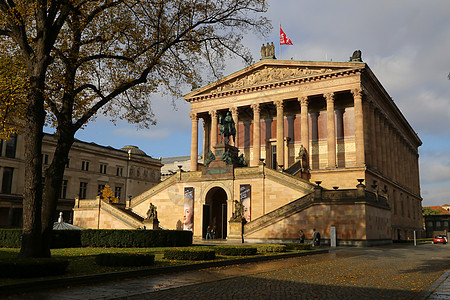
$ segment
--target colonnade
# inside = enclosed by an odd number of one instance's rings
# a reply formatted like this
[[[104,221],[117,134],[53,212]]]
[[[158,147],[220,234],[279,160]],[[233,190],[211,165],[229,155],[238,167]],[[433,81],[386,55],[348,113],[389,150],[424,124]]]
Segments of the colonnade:
[[[356,166],[360,167],[365,165],[364,136],[364,123],[362,95],[362,89],[356,89],[351,91],[354,99],[354,111],[356,158]],[[337,168],[336,132],[335,103],[335,93],[328,93],[323,95],[326,100],[327,108],[327,134],[328,156],[328,168]],[[276,153],[277,164],[282,167],[286,167],[284,143],[285,134],[284,130],[285,100],[276,100],[271,102],[276,108]],[[268,103],[255,103],[250,106],[253,113],[253,138],[252,159],[249,166],[256,166],[260,163],[261,155],[261,129],[260,125],[261,117],[261,105]],[[208,151],[214,151],[213,147],[217,144],[217,130],[218,124],[217,119],[218,115],[217,110],[212,110],[207,113],[211,119],[209,128],[208,122],[204,120],[204,154],[206,155]],[[310,138],[309,134],[310,128],[308,117],[310,98],[306,96],[297,97],[300,106],[301,120],[301,142],[310,154]],[[191,156],[191,171],[197,171],[198,143],[198,122],[199,114],[191,113],[192,125]],[[235,124],[239,124],[239,107],[234,106],[229,109],[231,112]],[[237,129],[236,142],[236,147],[238,144],[239,134]]]
[[[375,104],[371,99],[368,103],[368,115],[366,119],[370,124],[368,135],[370,139],[366,144],[368,148],[367,152],[371,154],[367,156],[367,164],[380,172],[386,177],[410,189],[418,195],[419,177],[418,156],[416,148],[408,142],[402,133],[389,117],[379,108]]]

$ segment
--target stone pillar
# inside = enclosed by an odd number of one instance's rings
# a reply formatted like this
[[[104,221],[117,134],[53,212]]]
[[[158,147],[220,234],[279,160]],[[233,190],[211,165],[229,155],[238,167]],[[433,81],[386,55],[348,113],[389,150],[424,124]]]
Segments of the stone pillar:
[[[203,164],[210,150],[210,122],[204,118],[202,118],[203,126]]]
[[[365,165],[365,161],[364,138],[364,121],[362,101],[362,90],[359,88],[351,91],[353,95],[354,99],[354,114],[355,122],[354,120],[355,128],[355,135],[356,157],[356,166],[360,167]]]
[[[400,179],[401,171],[400,166],[401,168],[399,149],[399,145],[400,141],[399,138],[399,133],[397,130],[394,134],[394,156],[396,163],[394,167],[394,177],[395,175],[394,181],[398,183],[400,183]]]
[[[256,166],[260,164],[259,163],[261,152],[260,125],[260,105],[259,103],[257,104],[252,104],[251,107],[253,111],[253,155],[252,166]]]
[[[283,165],[285,168],[284,163],[284,121],[283,104],[283,100],[279,100],[274,102],[276,106],[277,116],[277,129],[276,127],[277,134],[276,138],[277,156],[277,164],[279,165]]]
[[[237,107],[233,107],[229,110],[231,111],[233,120],[235,124],[236,132],[235,138],[235,142],[233,146],[236,146],[234,147],[238,148],[239,142],[239,133],[238,126],[239,122],[238,115],[238,109]]]
[[[295,127],[294,125],[295,115],[288,115],[286,116],[287,122],[287,137],[290,138],[286,141],[285,148],[285,162],[286,166],[285,169],[289,167],[294,161],[292,155],[290,155],[290,150],[294,148],[293,144],[292,144],[294,140],[294,133]],[[294,156],[295,158],[295,153]]]
[[[308,104],[309,102],[308,97],[301,97],[297,99],[300,101],[301,107],[301,137],[302,145],[306,148],[308,156],[309,156],[310,152],[309,145],[309,140],[308,109]]]
[[[369,108],[369,119],[370,125],[368,131],[369,129],[370,137],[370,142],[371,154],[370,161],[371,167],[375,168],[376,169],[378,168],[376,156],[377,152],[376,148],[378,143],[377,138],[377,136],[375,132],[375,116],[374,103],[370,101]]]
[[[379,110],[375,110],[375,117],[374,115],[375,121],[375,128],[374,128],[377,139],[376,150],[374,157],[376,159],[377,169],[377,170],[381,172],[382,170],[382,154],[381,156],[382,146],[381,148],[382,143],[380,125],[380,115],[378,111]]]
[[[387,142],[386,129],[386,125],[385,127],[386,120],[384,115],[381,115],[380,122],[380,128],[381,146],[381,151],[380,155],[381,155],[382,168],[382,172],[385,176],[388,172],[387,165],[387,159],[386,155],[387,151]]]
[[[209,112],[209,113],[211,117],[211,128],[210,149],[214,154],[214,146],[218,145],[217,144],[217,111],[215,110],[213,110]]]
[[[394,153],[394,133],[392,124],[391,123],[388,127],[389,131],[388,130],[389,146],[389,161],[390,169],[389,167],[390,174],[390,178],[393,179],[394,179],[395,170],[395,165],[396,163]]]
[[[335,122],[334,103],[335,97],[334,93],[329,93],[324,95],[326,100],[327,106],[327,134],[328,156],[328,168],[336,168],[336,147],[335,126]]]
[[[194,113],[190,114],[190,115],[192,122],[192,126],[191,147],[191,156],[190,161],[191,159],[190,171],[197,171],[198,150],[198,118],[197,114]]]

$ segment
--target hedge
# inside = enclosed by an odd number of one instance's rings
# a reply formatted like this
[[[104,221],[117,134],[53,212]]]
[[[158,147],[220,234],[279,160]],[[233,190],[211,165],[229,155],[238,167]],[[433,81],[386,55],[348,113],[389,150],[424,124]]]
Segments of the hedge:
[[[170,249],[165,249],[164,252],[164,259],[179,260],[211,260],[215,259],[215,251],[211,249],[197,248],[174,248]]]
[[[60,275],[65,273],[69,263],[67,260],[52,258],[21,258],[20,257],[13,259],[0,259],[0,277],[18,278],[47,276]]]
[[[286,252],[287,248],[287,246],[282,244],[256,244],[258,245],[253,245],[257,248],[257,252],[260,253],[267,253],[282,252]]]
[[[95,261],[98,265],[105,266],[148,266],[154,264],[155,255],[151,254],[131,254],[121,253],[104,253],[96,256]]]
[[[254,255],[258,252],[256,247],[242,246],[217,246],[213,248],[215,250],[217,254],[221,255],[232,256],[243,256]]]
[[[112,230],[95,229],[91,230],[52,230],[53,235],[51,248],[95,247],[171,247],[188,246],[192,245],[192,237],[193,235],[191,231],[168,230]],[[21,247],[21,239],[22,229],[0,229],[0,247],[17,248]]]
[[[287,243],[286,246],[287,250],[310,250],[311,248],[311,244],[307,243]]]

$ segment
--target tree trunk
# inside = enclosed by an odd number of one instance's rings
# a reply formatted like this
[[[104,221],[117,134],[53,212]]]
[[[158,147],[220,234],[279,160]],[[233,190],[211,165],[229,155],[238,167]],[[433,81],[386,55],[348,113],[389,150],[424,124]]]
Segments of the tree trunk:
[[[66,163],[70,149],[74,141],[74,133],[66,131],[57,130],[57,143],[53,159],[51,164],[45,172],[45,184],[43,193],[42,214],[42,251],[46,256],[50,256],[51,237],[52,235],[53,223],[55,219],[57,203],[60,193]]]
[[[22,244],[20,255],[26,257],[41,257],[45,255],[42,253],[41,218],[42,192],[42,146],[43,128],[45,116],[44,101],[42,93],[45,80],[33,78],[30,83],[31,86],[29,90],[24,132],[25,148],[25,178],[23,198],[23,223]]]

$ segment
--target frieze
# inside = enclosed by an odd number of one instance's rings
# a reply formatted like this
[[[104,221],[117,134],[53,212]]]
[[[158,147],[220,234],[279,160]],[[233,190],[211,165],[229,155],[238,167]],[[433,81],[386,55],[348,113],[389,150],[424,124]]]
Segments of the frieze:
[[[246,75],[224,84],[217,87],[216,89],[212,90],[212,93],[216,93],[237,88],[272,82],[285,80],[300,77],[311,75],[323,74],[324,73],[333,72],[333,69],[324,69],[326,68],[318,69],[302,68],[298,67],[294,68],[280,67],[267,67],[267,66],[261,70],[257,70],[253,73]]]

